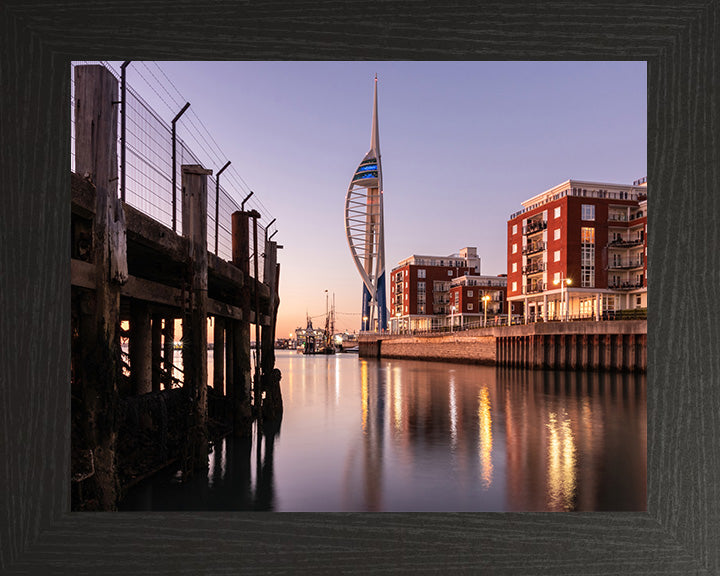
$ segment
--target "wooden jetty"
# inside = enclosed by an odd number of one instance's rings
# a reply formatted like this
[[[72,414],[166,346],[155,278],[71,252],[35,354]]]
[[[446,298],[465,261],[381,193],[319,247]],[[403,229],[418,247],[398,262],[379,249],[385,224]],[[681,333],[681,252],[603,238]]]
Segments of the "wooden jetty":
[[[125,487],[169,463],[180,460],[184,476],[205,468],[208,460],[209,421],[223,423],[237,435],[250,435],[253,420],[265,412],[276,416],[282,413],[278,371],[274,367],[273,347],[278,300],[277,243],[265,239],[260,251],[265,254],[263,282],[250,275],[250,240],[251,219],[257,232],[257,212],[240,210],[232,214],[232,262],[225,261],[207,250],[207,177],[213,172],[198,165],[181,166],[182,231],[177,233],[118,198],[117,119],[118,87],[116,78],[103,66],[76,66],[75,87],[75,173],[71,174],[72,294],[72,509],[77,510],[114,510]],[[251,376],[250,324],[262,328],[255,385]],[[174,348],[176,320],[182,328],[182,386],[178,382]],[[213,331],[214,386],[207,388],[208,318]],[[124,362],[121,347],[121,326],[129,325],[129,359]],[[269,405],[260,407],[263,388],[274,391],[265,397]],[[258,247],[253,251],[257,270]]]

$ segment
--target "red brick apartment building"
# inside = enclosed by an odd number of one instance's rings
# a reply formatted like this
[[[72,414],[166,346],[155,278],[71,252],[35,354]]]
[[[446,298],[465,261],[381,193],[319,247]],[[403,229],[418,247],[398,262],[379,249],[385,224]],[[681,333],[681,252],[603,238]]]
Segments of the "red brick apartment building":
[[[630,185],[568,180],[522,203],[523,209],[511,216],[507,223],[508,253],[507,298],[512,314],[522,313],[527,321],[538,319],[601,318],[606,313],[647,307],[647,180],[643,178]]]
[[[487,304],[489,319],[502,312],[505,299],[505,277],[480,276],[480,261],[476,247],[464,247],[459,253],[446,256],[434,256],[414,255],[401,261],[392,271],[390,277],[390,331],[422,331],[452,324],[459,326],[484,319],[484,306],[483,295],[487,294],[492,298]]]

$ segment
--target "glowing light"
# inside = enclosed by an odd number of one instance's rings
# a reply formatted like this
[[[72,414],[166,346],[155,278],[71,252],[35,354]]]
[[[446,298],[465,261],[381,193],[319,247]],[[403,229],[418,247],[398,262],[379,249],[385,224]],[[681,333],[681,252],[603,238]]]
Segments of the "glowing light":
[[[576,488],[576,452],[575,443],[571,428],[570,421],[566,414],[561,421],[556,413],[550,413],[547,427],[549,432],[548,451],[548,505],[551,509],[568,511],[574,509],[574,504]]]
[[[483,387],[479,394],[478,418],[479,428],[479,441],[481,476],[484,488],[489,488],[492,482],[493,478],[492,447],[493,442],[492,433],[492,428],[491,405],[487,387]]]

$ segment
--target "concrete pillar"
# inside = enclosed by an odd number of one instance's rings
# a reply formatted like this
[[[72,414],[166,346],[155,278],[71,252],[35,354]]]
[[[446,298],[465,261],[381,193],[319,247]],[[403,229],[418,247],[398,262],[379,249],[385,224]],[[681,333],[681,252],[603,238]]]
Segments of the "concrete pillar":
[[[148,303],[132,299],[130,305],[130,330],[129,349],[131,377],[133,394],[137,395],[146,394],[152,390],[152,373],[151,324]]]
[[[174,358],[175,317],[171,316],[164,319],[163,334],[163,352],[164,386],[165,390],[172,388],[172,382]]]
[[[224,352],[225,345],[224,340],[224,331],[225,321],[222,317],[214,316],[213,335],[213,388],[215,392],[221,395],[225,395],[224,374],[225,363]]]
[[[188,434],[183,474],[190,474],[193,470],[207,467],[207,303],[208,274],[207,255],[207,176],[213,172],[196,165],[182,165],[182,226],[183,236],[189,239],[189,255],[191,272],[190,293],[190,304],[183,319],[183,355],[184,387],[191,405],[188,423]]]
[[[647,334],[642,334],[637,336],[638,344],[638,350],[636,358],[636,362],[639,370],[643,372],[647,372]]]
[[[621,334],[616,334],[618,335],[614,335],[614,364],[613,368],[617,371],[622,371],[625,365],[625,359],[624,361],[625,351],[625,335]]]
[[[600,370],[601,364],[601,339],[600,335],[595,334],[589,337],[589,341],[590,348],[589,355],[589,368],[592,370]]]
[[[161,317],[154,315],[151,320],[152,324],[151,330],[152,334],[151,353],[151,362],[152,366],[151,370],[152,376],[152,391],[156,392],[160,391],[161,378],[160,369],[162,358],[161,352],[162,348],[162,321]]]
[[[569,335],[565,334],[561,334],[556,336],[557,342],[557,361],[556,368],[563,370],[567,368],[568,361],[569,345]]]
[[[626,336],[625,355],[624,364],[625,370],[632,371],[636,371],[636,337],[633,333]]]
[[[596,312],[595,317],[596,321],[599,321],[601,317],[602,311],[602,294],[598,293],[596,297]]]
[[[580,335],[579,342],[580,347],[579,354],[579,368],[582,370],[587,370],[591,368],[591,338],[586,334]]]
[[[544,321],[548,321],[548,312],[547,314],[548,306],[548,299],[547,294],[543,294],[543,310],[542,317]]]
[[[578,346],[579,338],[577,334],[568,335],[569,341],[569,351],[568,366],[570,370],[576,370],[578,367]]]
[[[547,350],[547,369],[556,369],[556,336],[551,334],[545,336],[546,340]]]
[[[613,366],[612,360],[613,356],[612,335],[606,334],[601,336],[601,358],[600,362],[602,370],[612,370]]]
[[[95,215],[93,226],[92,259],[95,269],[95,292],[83,298],[82,306],[86,317],[82,324],[80,359],[77,369],[81,385],[79,401],[72,417],[82,423],[82,437],[73,435],[72,449],[92,451],[94,474],[82,482],[83,502],[73,501],[73,509],[112,510],[116,508],[119,485],[115,463],[116,459],[118,387],[121,378],[120,359],[120,293],[121,275],[113,274],[112,260],[122,259],[121,246],[117,240],[124,232],[122,207],[117,200],[117,113],[118,87],[116,78],[105,67],[93,65],[75,67],[75,158],[76,172],[91,179],[96,188]]]

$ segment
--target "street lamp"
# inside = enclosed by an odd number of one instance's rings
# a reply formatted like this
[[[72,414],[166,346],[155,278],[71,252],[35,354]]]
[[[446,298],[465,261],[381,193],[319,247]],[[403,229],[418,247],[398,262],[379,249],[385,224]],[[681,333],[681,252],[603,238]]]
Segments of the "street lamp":
[[[555,280],[554,283],[556,285],[561,284],[561,301],[564,307],[564,311],[565,321],[569,320],[568,319],[568,301],[566,301],[570,299],[565,297],[567,292],[566,287],[572,284],[572,278],[564,278],[564,272],[560,272],[561,276],[560,280]]]
[[[362,327],[363,331],[364,331],[368,330],[367,321],[368,323],[368,318],[367,316],[363,316],[362,321],[363,319],[363,323]]]
[[[454,326],[454,319],[455,305],[451,306],[451,332],[453,332]]]
[[[487,323],[487,307],[488,303],[491,299],[489,295],[485,294],[482,298],[484,305],[484,322],[483,326],[486,327]]]

